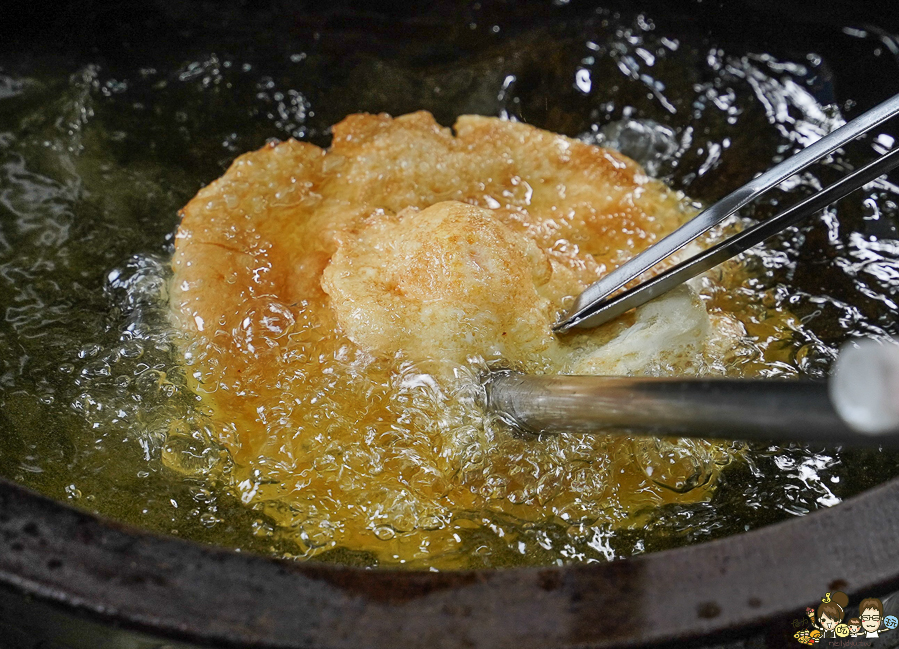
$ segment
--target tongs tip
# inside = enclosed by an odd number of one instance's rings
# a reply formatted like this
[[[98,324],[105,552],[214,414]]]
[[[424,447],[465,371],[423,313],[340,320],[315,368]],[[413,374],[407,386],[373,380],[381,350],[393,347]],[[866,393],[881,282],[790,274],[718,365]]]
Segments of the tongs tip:
[[[551,326],[552,333],[561,334],[566,333],[573,329],[578,327],[585,319],[586,316],[577,309],[573,308],[564,314],[562,314],[557,322]]]
[[[564,333],[568,331],[573,325],[567,316],[553,325],[552,325],[551,329],[553,333],[558,334]]]

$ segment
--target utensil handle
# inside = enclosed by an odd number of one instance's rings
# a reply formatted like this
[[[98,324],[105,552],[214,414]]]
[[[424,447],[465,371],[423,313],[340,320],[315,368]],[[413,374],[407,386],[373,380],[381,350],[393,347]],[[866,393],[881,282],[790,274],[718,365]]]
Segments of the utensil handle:
[[[847,342],[840,351],[829,386],[830,398],[838,414],[851,428],[870,435],[879,435],[892,432],[899,432],[899,341],[888,342],[869,339],[860,339]]]
[[[488,409],[510,424],[528,432],[547,433],[569,432],[593,434],[618,433],[767,441],[782,440],[866,446],[899,443],[899,435],[883,436],[857,432],[848,427],[836,413],[830,401],[826,382],[761,379],[687,379],[501,374],[491,378],[486,384]]]

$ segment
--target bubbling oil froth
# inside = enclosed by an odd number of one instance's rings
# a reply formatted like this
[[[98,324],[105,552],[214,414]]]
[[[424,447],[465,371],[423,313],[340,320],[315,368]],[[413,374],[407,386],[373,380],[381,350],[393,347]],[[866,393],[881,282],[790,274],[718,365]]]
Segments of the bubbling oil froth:
[[[353,93],[323,93],[258,59],[231,53],[182,51],[174,68],[140,62],[140,69],[110,71],[94,64],[50,76],[51,66],[20,76],[7,67],[0,76],[0,98],[13,118],[0,136],[3,227],[0,249],[0,281],[4,281],[4,410],[17,425],[3,459],[4,474],[58,497],[80,498],[82,492],[104,512],[168,532],[167,514],[150,524],[141,513],[145,497],[134,498],[121,476],[100,479],[132,443],[140,446],[141,472],[160,472],[159,457],[196,482],[197,501],[212,502],[220,484],[231,484],[230,460],[211,440],[220,432],[196,405],[173,348],[171,327],[161,312],[123,310],[118,286],[101,295],[99,281],[86,286],[83,278],[145,249],[133,262],[144,266],[148,285],[164,287],[166,274],[158,212],[136,218],[133,206],[163,197],[169,215],[197,184],[216,173],[215,160],[259,145],[276,128],[280,137],[308,134],[321,140],[329,123],[354,109],[344,97],[396,113],[425,105],[435,111],[501,113],[623,147],[661,177],[697,197],[714,201],[718,187],[733,182],[738,158],[753,172],[839,122],[839,113],[828,107],[827,64],[816,55],[792,62],[762,54],[737,55],[659,30],[646,15],[631,23],[605,11],[601,25],[587,23],[560,46],[543,34],[460,64],[453,71],[409,69],[390,61],[361,59]],[[859,210],[841,205],[809,228],[793,229],[767,248],[747,255],[747,264],[758,272],[727,295],[708,282],[702,292],[712,303],[739,314],[752,340],[728,361],[768,375],[824,374],[839,343],[848,335],[895,335],[896,188],[884,181],[874,184]],[[795,516],[839,501],[850,473],[841,453],[791,447],[753,450],[746,485],[728,484],[732,508],[713,502],[660,510],[634,543],[600,524],[540,525],[496,513],[468,512],[450,522],[434,519],[460,535],[470,565],[611,559],[652,546],[651,535],[698,540],[760,523],[750,513],[778,510]],[[41,444],[17,452],[16,441],[38,439],[22,414],[33,411],[40,430],[58,408],[74,412],[69,428],[58,427],[61,444],[79,448],[77,477],[70,477],[72,455]],[[295,533],[262,512],[245,533],[270,539],[270,551],[287,556],[306,554]],[[840,155],[784,192],[792,196],[814,189],[818,177],[850,162],[852,155]],[[651,131],[658,157],[648,161],[619,133],[631,129]],[[158,160],[139,152],[155,150],[172,159],[177,150],[200,152],[210,160],[196,179],[183,171],[200,167],[198,154],[185,163]],[[784,338],[768,323],[773,313],[793,310],[792,336]],[[204,505],[196,519],[226,537],[222,516]],[[323,540],[318,524],[297,508],[297,524],[310,540]],[[317,54],[296,53],[289,66],[313,77]],[[544,114],[545,98],[563,96],[568,86],[578,99]],[[119,168],[136,155],[149,165],[112,178],[103,168]],[[833,258],[835,272],[812,264],[821,281],[801,270],[809,258]],[[528,74],[529,50],[553,69],[542,77]],[[395,106],[384,99],[384,78],[402,90]],[[553,52],[581,48],[571,66]],[[155,492],[145,500],[177,500],[172,483],[170,492]],[[258,320],[281,328],[278,308]],[[91,196],[113,202],[102,208],[84,209]],[[178,528],[201,539],[200,528],[182,521]],[[478,464],[482,448],[460,442]],[[164,112],[155,118],[144,109],[150,99]],[[771,210],[765,205],[743,217],[764,216]],[[406,392],[427,391],[412,378]],[[478,81],[473,93],[466,80],[473,70]],[[130,263],[118,266],[126,279],[134,271]],[[378,538],[402,535],[383,526]],[[441,398],[418,396],[428,407]],[[486,434],[475,428],[467,440]],[[815,243],[818,228],[828,235]]]

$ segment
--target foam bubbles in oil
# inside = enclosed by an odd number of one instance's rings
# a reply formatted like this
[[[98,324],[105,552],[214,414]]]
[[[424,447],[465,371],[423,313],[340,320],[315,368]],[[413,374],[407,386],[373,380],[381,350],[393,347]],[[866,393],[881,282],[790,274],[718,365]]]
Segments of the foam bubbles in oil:
[[[346,426],[328,400],[391,398],[399,428],[359,430],[356,445],[338,448],[310,433],[316,460],[311,468],[267,462],[264,448],[255,464],[231,456],[216,442],[226,434],[193,389],[200,348],[186,361],[167,309],[171,240],[180,207],[242,151],[258,148],[269,138],[297,137],[326,145],[329,125],[354,112],[430,110],[445,124],[465,112],[500,115],[621,150],[697,202],[710,203],[760,171],[843,123],[826,60],[815,52],[765,54],[697,38],[654,17],[598,12],[530,28],[496,29],[473,16],[450,62],[428,59],[429,44],[413,38],[401,54],[391,47],[364,47],[347,55],[339,28],[283,49],[174,40],[167,52],[122,64],[86,59],[0,59],[0,363],[0,474],[79,506],[159,531],[268,553],[373,565],[412,555],[414,566],[466,567],[599,561],[730,534],[826,507],[899,472],[893,454],[791,446],[754,446],[725,468],[698,442],[647,439],[620,444],[638,479],[663,492],[698,495],[665,504],[653,497],[627,517],[594,505],[617,506],[605,490],[621,483],[594,462],[596,440],[564,438],[523,440],[474,417],[475,392],[448,393],[417,366],[379,367],[338,345],[318,361],[317,386],[296,416],[309,431]],[[896,186],[884,180],[744,256],[741,272],[720,268],[702,291],[710,307],[737,314],[749,336],[720,369],[733,373],[824,376],[842,342],[853,335],[896,336],[895,295],[899,279]],[[366,489],[365,478],[402,456],[407,484],[367,497],[363,528],[376,552],[352,550],[331,502],[282,497],[284,489],[302,489],[303,471],[342,476],[342,488]],[[739,214],[747,223],[768,216],[860,163],[871,149],[893,147],[887,132],[874,134],[782,186],[765,201]],[[447,508],[435,476],[451,476],[456,469],[478,473],[470,502]],[[274,337],[289,325],[274,304],[254,321],[266,330],[248,331],[247,344]],[[505,463],[534,462],[536,479],[517,482]],[[534,518],[520,514],[525,502],[551,503],[552,516]],[[484,366],[469,366],[469,387]],[[386,459],[383,448],[403,451]]]

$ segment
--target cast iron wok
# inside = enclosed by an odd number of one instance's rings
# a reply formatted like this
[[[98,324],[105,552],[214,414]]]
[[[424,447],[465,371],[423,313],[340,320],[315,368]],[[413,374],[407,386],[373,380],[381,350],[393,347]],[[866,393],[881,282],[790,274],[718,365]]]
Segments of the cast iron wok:
[[[283,561],[151,534],[77,510],[0,478],[0,646],[89,647],[128,643],[134,646],[359,647],[610,647],[651,645],[687,641],[703,644],[736,637],[762,636],[774,647],[792,642],[793,622],[826,591],[843,590],[853,598],[887,595],[899,586],[899,480],[883,484],[828,510],[712,542],[596,565],[439,573],[363,569]],[[142,24],[150,21],[159,30],[220,9],[203,3],[135,3],[112,7],[90,2],[69,4],[53,14],[39,3],[10,8],[4,27],[6,47],[28,47],[47,31],[64,41],[78,38],[99,51],[112,47],[111,32],[131,34],[130,48],[141,48]],[[818,24],[874,24],[899,32],[899,22],[884,13],[892,3],[828,3],[831,15],[823,15],[819,3],[794,2],[783,8],[776,2],[689,3],[683,18],[707,21],[709,29],[738,29],[760,41],[790,37],[781,31],[781,19],[805,20],[812,34]],[[271,3],[253,8],[255,12],[327,23],[350,11],[346,3]],[[851,97],[885,96],[897,89],[872,94],[882,80],[868,76],[873,72],[861,69],[846,80],[843,91]],[[437,2],[424,6],[388,3],[366,9],[392,15],[431,11],[458,12],[458,3]],[[239,3],[224,3],[232,16],[247,10]],[[511,3],[487,3],[498,13],[511,7]],[[533,3],[536,21],[549,3]]]

